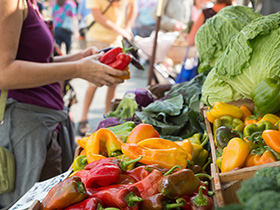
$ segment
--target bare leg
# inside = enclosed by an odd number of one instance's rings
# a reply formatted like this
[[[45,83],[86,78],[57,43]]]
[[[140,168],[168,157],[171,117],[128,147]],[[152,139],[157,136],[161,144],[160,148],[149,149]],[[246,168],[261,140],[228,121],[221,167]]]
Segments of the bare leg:
[[[105,104],[105,114],[107,114],[110,110],[111,102],[112,100],[115,96],[116,85],[111,85],[113,86],[109,86],[107,92]]]
[[[91,84],[90,83],[86,91],[84,101],[82,114],[80,122],[81,121],[87,121],[88,119],[87,115],[88,115],[89,108],[94,97],[94,95],[96,91],[97,87]]]

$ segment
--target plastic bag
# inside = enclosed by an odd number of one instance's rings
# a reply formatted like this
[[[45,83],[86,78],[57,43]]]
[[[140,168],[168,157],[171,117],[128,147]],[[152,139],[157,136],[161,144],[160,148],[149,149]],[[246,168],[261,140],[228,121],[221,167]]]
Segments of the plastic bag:
[[[169,32],[165,33],[160,31],[158,32],[157,45],[155,60],[155,64],[163,61],[171,47],[179,35],[179,32]],[[154,41],[155,35],[155,31],[153,31],[149,37],[145,37],[145,38],[139,36],[135,36],[133,40],[133,41],[137,47],[138,48],[142,50],[148,57],[148,58],[152,56]]]
[[[196,52],[195,51],[194,56],[190,57],[188,56],[190,51],[190,47],[187,47],[187,50],[186,55],[184,61],[182,65],[181,72],[177,75],[176,79],[176,83],[180,83],[182,82],[189,81],[197,75],[198,73],[197,69],[199,64],[199,59],[197,49]]]

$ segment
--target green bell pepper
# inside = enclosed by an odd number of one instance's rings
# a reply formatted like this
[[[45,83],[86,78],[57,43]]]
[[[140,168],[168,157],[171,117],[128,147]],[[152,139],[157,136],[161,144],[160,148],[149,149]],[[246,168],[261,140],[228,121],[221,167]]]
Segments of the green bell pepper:
[[[87,157],[86,155],[80,155],[76,157],[73,162],[72,167],[74,172],[80,170],[84,169],[84,167],[88,164]]]
[[[109,127],[106,128],[109,129],[111,131],[119,138],[124,142],[126,142],[126,141],[128,137],[128,136],[132,130],[135,126],[135,123],[132,121],[129,121],[125,122],[121,124],[115,126]]]
[[[279,111],[280,111],[280,103],[279,105],[280,99],[280,78],[278,77],[274,79],[272,78],[268,78],[262,81],[258,84],[256,86],[251,94],[252,100],[254,101],[255,105],[255,111],[258,115],[262,116],[268,113],[275,113]]]
[[[234,118],[228,115],[224,115],[219,118],[215,119],[213,125],[214,136],[216,136],[216,131],[219,127],[224,126],[228,127],[228,128],[236,130],[240,132],[242,132],[245,126],[244,125],[243,121],[237,118]]]
[[[272,123],[268,121],[262,121],[262,122],[255,124],[250,124],[245,127],[243,132],[243,136],[246,137],[251,136],[253,133],[258,132],[266,130],[277,130],[277,127]]]

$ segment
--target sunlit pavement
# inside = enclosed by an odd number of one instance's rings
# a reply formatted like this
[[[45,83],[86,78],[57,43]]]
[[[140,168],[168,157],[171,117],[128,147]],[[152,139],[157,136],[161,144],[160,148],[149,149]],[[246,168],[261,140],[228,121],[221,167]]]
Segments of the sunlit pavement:
[[[100,87],[96,92],[89,111],[88,116],[89,123],[93,132],[96,129],[99,123],[105,117],[103,117],[105,106],[105,98],[107,91],[107,87]],[[135,88],[146,88],[147,86],[148,67],[147,65],[145,71],[141,71],[136,69],[132,66],[130,66],[131,78],[122,84],[118,85],[116,91],[115,98],[121,99],[126,91],[131,90]],[[76,134],[77,132],[78,123],[80,119],[82,112],[83,103],[88,83],[87,81],[80,79],[74,79],[70,81],[77,95],[77,103],[71,106],[70,112],[71,112],[75,127]],[[80,50],[80,46],[78,41],[74,41],[72,45],[72,54]],[[76,138],[79,138],[78,134]]]

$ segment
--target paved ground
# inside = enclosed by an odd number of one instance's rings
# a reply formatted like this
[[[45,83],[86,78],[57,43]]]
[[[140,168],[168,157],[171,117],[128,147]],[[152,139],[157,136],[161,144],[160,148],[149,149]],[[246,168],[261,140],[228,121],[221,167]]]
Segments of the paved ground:
[[[96,128],[101,120],[104,119],[103,117],[105,105],[105,98],[107,90],[107,87],[102,87],[97,90],[94,98],[90,107],[90,110],[88,114],[89,122],[93,131]],[[131,78],[124,83],[117,86],[116,94],[116,98],[120,98],[121,99],[126,91],[136,88],[146,88],[147,84],[148,71],[148,67],[147,65],[145,71],[141,71],[137,70],[130,66]],[[77,132],[77,127],[81,116],[84,97],[85,97],[85,92],[88,85],[87,81],[80,79],[72,79],[71,83],[75,90],[77,95],[78,102],[71,107],[71,112],[75,125],[75,129]],[[72,47],[72,53],[80,50],[79,45],[75,40]],[[79,136],[76,137],[79,138]]]

